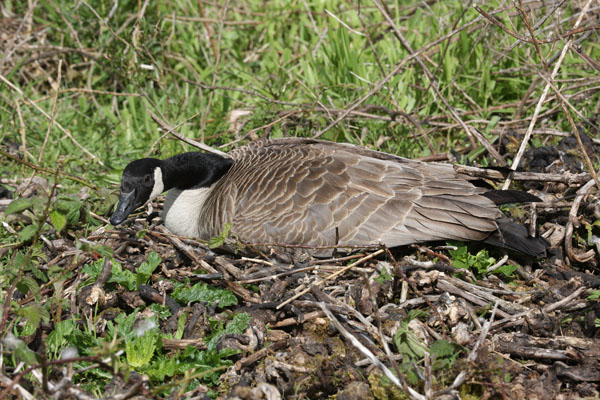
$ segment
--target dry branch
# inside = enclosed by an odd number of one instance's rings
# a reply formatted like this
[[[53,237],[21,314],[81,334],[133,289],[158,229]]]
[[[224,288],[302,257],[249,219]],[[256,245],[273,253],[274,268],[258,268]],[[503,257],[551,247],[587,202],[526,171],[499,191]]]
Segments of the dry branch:
[[[198,142],[188,138],[184,136],[179,133],[172,127],[153,112],[148,108],[147,111],[155,122],[164,130],[184,142],[198,148],[209,152],[227,157],[227,153],[222,152],[211,147],[203,143]]]
[[[584,173],[574,174],[570,172],[560,173],[547,173],[525,172],[512,172],[512,180],[523,181],[552,182],[559,182],[567,184],[570,186],[578,186],[590,179],[591,175],[588,173]],[[466,174],[470,176],[499,180],[505,179],[509,173],[508,171],[475,167],[455,164],[454,167],[455,171]]]
[[[519,166],[522,157],[528,144],[542,107],[548,94],[550,88],[550,84],[546,84],[540,97],[528,128],[511,166],[511,170],[516,170]],[[573,42],[573,37],[571,37],[564,46],[550,76],[550,80],[554,80],[558,72],[566,54]],[[574,25],[573,30],[578,28],[590,5],[592,0],[587,0],[577,20]],[[509,177],[505,182],[502,189],[508,189],[512,179]]]

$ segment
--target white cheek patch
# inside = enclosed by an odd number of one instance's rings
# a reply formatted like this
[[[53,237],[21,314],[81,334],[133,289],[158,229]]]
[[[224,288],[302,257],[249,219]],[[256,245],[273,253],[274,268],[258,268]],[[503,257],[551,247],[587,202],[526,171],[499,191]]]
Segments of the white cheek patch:
[[[160,167],[156,167],[154,171],[154,186],[149,198],[150,201],[153,200],[164,191],[164,184],[162,176],[162,172]]]

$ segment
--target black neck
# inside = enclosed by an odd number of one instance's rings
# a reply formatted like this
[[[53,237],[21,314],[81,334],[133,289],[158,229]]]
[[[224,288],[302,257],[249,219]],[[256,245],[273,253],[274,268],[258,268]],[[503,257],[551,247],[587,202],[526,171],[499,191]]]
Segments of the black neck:
[[[183,190],[193,187],[207,187],[211,185],[223,176],[233,164],[233,160],[214,154],[195,152],[187,152],[169,158],[162,161],[161,165],[161,169],[163,176],[164,190],[168,190],[172,188]]]

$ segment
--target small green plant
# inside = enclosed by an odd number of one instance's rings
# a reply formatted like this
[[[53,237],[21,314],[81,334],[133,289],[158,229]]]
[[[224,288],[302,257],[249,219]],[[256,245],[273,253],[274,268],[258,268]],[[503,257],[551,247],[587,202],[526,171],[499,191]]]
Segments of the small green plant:
[[[425,355],[429,354],[432,359],[432,367],[433,371],[450,371],[457,358],[460,354],[462,350],[459,345],[440,339],[428,346],[419,339],[415,333],[409,326],[411,320],[427,315],[421,311],[417,310],[411,310],[408,315],[402,320],[401,325],[395,334],[393,339],[398,351],[403,357],[400,367],[405,374],[408,380],[412,384],[418,384],[420,374],[416,369],[418,365]]]
[[[588,297],[586,298],[590,301],[599,301],[600,299],[600,290],[591,290],[588,293]]]
[[[487,249],[482,249],[474,255],[468,252],[468,247],[464,244],[451,243],[458,249],[454,250],[448,250],[452,260],[452,265],[456,268],[467,269],[472,271],[479,276],[483,276],[488,274],[488,269],[496,263],[496,259],[490,256]],[[513,272],[519,267],[514,265],[505,264],[489,273],[496,274],[501,274],[507,277],[511,277]]]
[[[141,285],[147,283],[155,269],[160,265],[161,257],[153,251],[148,254],[148,259],[141,264],[134,273],[126,269],[123,269],[120,263],[113,262],[111,275],[107,283],[116,283],[130,290],[138,290]],[[84,266],[83,271],[90,276],[90,281],[95,281],[101,273],[105,259],[103,258]]]
[[[191,287],[189,285],[182,283],[177,283],[171,296],[177,301],[184,304],[196,302],[201,302],[209,304],[217,303],[218,307],[226,307],[237,304],[237,299],[233,293],[227,290],[215,288],[203,283],[198,283]]]
[[[217,248],[222,246],[227,238],[232,225],[230,224],[232,223],[226,223],[223,229],[223,231],[220,235],[213,237],[209,239],[209,247],[212,249]]]
[[[384,268],[382,268],[379,273],[374,279],[377,283],[382,284],[393,280],[393,276]]]

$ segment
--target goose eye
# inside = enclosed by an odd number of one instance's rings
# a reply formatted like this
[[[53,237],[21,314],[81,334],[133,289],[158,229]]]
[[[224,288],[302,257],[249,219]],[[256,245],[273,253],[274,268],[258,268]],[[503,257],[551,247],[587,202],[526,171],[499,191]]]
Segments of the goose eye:
[[[148,185],[152,184],[153,177],[151,176],[153,175],[147,174],[144,177],[144,182],[147,186]]]

